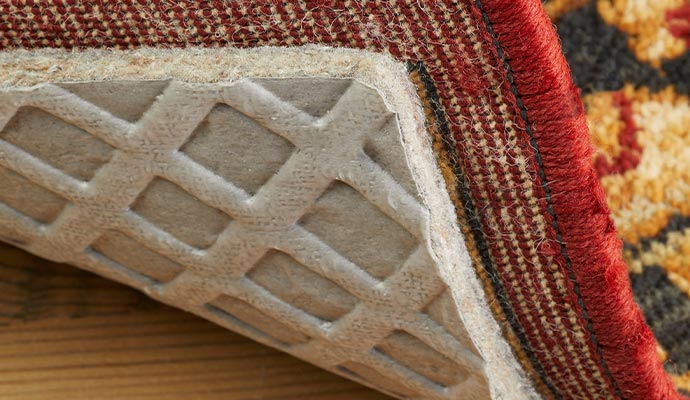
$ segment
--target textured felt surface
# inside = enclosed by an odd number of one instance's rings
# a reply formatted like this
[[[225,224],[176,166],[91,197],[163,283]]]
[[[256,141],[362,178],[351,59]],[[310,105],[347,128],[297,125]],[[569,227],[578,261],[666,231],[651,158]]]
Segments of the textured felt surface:
[[[34,217],[43,207],[0,206],[3,238],[46,258],[67,262],[134,286],[162,301],[213,320],[229,328],[341,374],[399,396],[444,399],[467,394],[479,398],[488,397],[490,388],[501,398],[527,387],[497,328],[463,246],[453,245],[463,242],[424,127],[406,65],[371,52],[310,46],[305,49],[142,50],[115,54],[96,50],[75,54],[63,51],[15,52],[0,55],[19,68],[3,67],[7,76],[25,75],[23,84],[4,88],[8,143],[0,142],[8,159],[0,162],[69,202],[54,220],[41,224]],[[90,165],[58,163],[66,153],[50,154],[41,135],[15,133],[36,112],[64,121],[64,132],[76,132],[95,143],[109,143],[110,157],[93,173]],[[221,82],[185,82],[188,68],[176,62],[162,71],[155,66],[170,59],[199,64],[194,79],[219,79],[214,71],[233,71]],[[62,66],[59,73],[81,83],[66,83],[56,74],[25,73],[27,67],[43,63]],[[112,71],[126,59],[119,79],[87,81],[97,71]],[[87,146],[66,152],[72,159],[99,160]],[[62,134],[52,137],[56,150],[68,145],[72,138]],[[50,134],[53,125],[42,127],[39,118],[29,128]],[[127,101],[128,96],[157,91],[158,95]],[[148,75],[168,73],[163,85]],[[117,115],[138,115],[140,119],[127,123]],[[153,61],[152,65],[137,63],[142,57]],[[206,68],[208,58],[218,62]]]

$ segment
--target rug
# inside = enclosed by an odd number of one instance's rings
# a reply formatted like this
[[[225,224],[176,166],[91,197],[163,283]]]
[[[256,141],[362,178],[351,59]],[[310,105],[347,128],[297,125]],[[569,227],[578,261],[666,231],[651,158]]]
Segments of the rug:
[[[631,124],[626,124],[640,101],[653,103],[657,92],[643,92],[637,87],[609,97],[610,111],[621,115],[620,152],[593,154],[580,91],[573,83],[556,34],[541,3],[535,0],[433,1],[205,1],[201,2],[135,1],[103,2],[18,0],[0,3],[0,46],[6,49],[73,48],[208,47],[292,47],[309,44],[358,49],[381,53],[407,66],[408,80],[415,85],[437,160],[465,242],[453,244],[459,249],[466,249],[504,341],[508,343],[523,375],[531,382],[522,394],[500,395],[496,380],[489,377],[493,398],[527,398],[532,388],[544,399],[676,399],[678,394],[658,355],[657,341],[633,299],[628,272],[635,242],[626,245],[626,264],[619,236],[616,202],[607,205],[603,172],[621,175],[619,164],[631,166],[636,153],[642,166],[646,149],[640,136],[630,141]],[[641,39],[640,52],[651,67],[642,67],[627,58],[631,73],[654,77],[653,71],[664,71],[662,82],[684,67],[668,67],[655,44],[647,49]],[[387,374],[406,388],[431,390],[412,393],[419,398],[449,398],[446,385],[416,385],[411,371]],[[553,4],[552,16],[561,20],[561,37],[569,12],[588,11],[587,4]],[[640,267],[641,275],[654,270],[657,275],[634,285],[648,292],[660,282],[659,269]],[[590,52],[570,60],[580,88],[589,87],[578,76],[577,62],[591,62]],[[367,352],[367,359],[381,371],[389,371],[385,360]],[[460,314],[466,327],[477,323],[469,316]],[[39,69],[40,74],[59,70],[59,65]],[[587,41],[606,36],[573,35]],[[605,94],[585,102],[607,102]],[[472,392],[455,393],[455,398],[472,397]],[[455,297],[456,305],[466,299],[461,291]],[[588,89],[593,95],[598,81],[594,79]],[[621,69],[600,67],[610,75]],[[649,252],[639,247],[640,261]],[[604,107],[588,107],[592,110],[604,112]],[[255,303],[267,310],[273,305]],[[295,312],[285,307],[285,316]],[[675,298],[668,289],[663,294]]]
[[[618,233],[624,243],[624,256],[630,275],[634,295],[657,339],[659,355],[677,387],[687,393],[690,389],[690,205],[688,201],[690,176],[690,52],[690,3],[685,0],[649,2],[615,1],[551,1],[545,6],[557,24],[566,57],[571,67],[574,80],[583,95],[594,151],[592,161],[607,196],[607,202]]]

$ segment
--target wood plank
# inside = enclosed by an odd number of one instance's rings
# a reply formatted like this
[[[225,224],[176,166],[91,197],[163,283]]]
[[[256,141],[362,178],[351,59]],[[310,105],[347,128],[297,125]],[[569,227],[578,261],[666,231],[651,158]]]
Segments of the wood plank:
[[[0,398],[4,400],[104,400],[117,399],[140,400],[229,400],[268,399],[343,400],[347,399],[384,400],[388,397],[245,338],[185,312],[162,305],[131,289],[69,266],[47,262],[10,246],[0,244]]]

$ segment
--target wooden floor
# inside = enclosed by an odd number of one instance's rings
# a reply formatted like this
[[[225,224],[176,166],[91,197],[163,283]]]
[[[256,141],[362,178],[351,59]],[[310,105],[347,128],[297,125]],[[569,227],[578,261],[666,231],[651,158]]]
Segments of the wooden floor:
[[[384,400],[388,397],[331,374],[284,354],[251,341],[189,314],[156,303],[138,292],[71,267],[47,262],[0,243],[0,399],[5,400],[122,400],[226,400],[257,399]]]

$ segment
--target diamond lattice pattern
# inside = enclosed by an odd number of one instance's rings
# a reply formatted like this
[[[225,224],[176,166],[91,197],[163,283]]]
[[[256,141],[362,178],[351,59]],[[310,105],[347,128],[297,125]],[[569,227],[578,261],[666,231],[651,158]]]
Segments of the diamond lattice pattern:
[[[427,212],[422,206],[406,163],[395,115],[389,112],[378,92],[350,79],[243,80],[227,85],[192,84],[172,81],[43,84],[29,89],[5,91],[0,101],[0,238],[51,259],[70,263],[141,289],[159,300],[194,312],[234,330],[349,377],[366,382],[401,397],[450,398],[486,395],[482,362],[462,326],[428,249]]]

